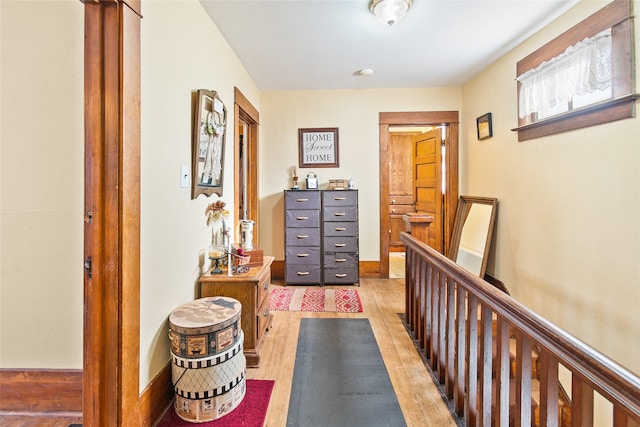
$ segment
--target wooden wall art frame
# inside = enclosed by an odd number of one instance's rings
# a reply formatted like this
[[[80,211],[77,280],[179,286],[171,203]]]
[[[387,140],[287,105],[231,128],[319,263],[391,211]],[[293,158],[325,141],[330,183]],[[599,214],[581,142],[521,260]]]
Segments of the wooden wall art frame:
[[[338,127],[332,128],[302,128],[298,129],[299,157],[299,168],[322,168],[339,167],[339,138]]]
[[[486,113],[476,119],[477,131],[477,139],[482,140],[490,138],[493,136],[492,121],[492,113]]]
[[[217,92],[204,89],[200,89],[195,93],[192,151],[192,199],[197,198],[201,193],[208,197],[214,194],[222,197],[223,191],[224,165],[225,140],[227,115],[226,108],[218,96]]]

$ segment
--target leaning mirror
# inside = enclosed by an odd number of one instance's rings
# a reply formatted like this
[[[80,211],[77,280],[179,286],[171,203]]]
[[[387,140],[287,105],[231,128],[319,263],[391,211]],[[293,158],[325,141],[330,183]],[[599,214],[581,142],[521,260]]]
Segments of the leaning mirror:
[[[223,189],[225,132],[227,114],[225,106],[219,98],[217,92],[202,89],[197,91],[194,104],[193,140],[192,147],[192,200],[201,194],[208,196],[215,194],[222,197]]]
[[[490,248],[497,208],[497,199],[493,198],[466,196],[460,196],[457,208],[450,248],[449,257],[459,265],[480,278],[484,278],[488,256]]]

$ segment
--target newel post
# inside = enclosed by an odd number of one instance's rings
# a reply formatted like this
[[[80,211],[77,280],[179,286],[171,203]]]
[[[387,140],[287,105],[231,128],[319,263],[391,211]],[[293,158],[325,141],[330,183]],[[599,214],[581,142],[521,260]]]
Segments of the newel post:
[[[408,213],[403,215],[403,219],[405,223],[406,228],[406,232],[412,234],[412,236],[421,241],[429,245],[429,229],[430,225],[434,220],[433,216],[423,213]]]

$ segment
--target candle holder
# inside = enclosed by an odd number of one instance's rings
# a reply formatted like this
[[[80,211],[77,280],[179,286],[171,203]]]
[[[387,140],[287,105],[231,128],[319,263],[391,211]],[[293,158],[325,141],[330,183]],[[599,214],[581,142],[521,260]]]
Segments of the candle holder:
[[[226,249],[224,246],[212,245],[209,248],[209,258],[214,261],[214,265],[211,271],[211,274],[220,274],[224,271],[220,267],[221,263],[226,257]]]

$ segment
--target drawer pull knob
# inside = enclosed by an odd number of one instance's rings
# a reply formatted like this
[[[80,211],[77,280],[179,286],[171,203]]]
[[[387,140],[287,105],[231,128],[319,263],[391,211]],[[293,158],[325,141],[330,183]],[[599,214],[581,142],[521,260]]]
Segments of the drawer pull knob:
[[[337,212],[336,211],[335,216],[344,216],[347,214],[343,212]]]
[[[335,247],[344,247],[347,245],[344,243],[337,243],[336,242]]]
[[[337,227],[336,226],[335,231],[345,231],[347,230],[346,227]]]
[[[297,235],[297,238],[300,239],[304,239],[310,237],[307,235]]]
[[[310,255],[307,253],[298,253],[297,256],[300,257],[307,257]]]
[[[334,200],[339,201],[347,200],[346,199],[346,197],[335,197]]]
[[[309,272],[297,272],[297,275],[302,276],[310,275],[309,274]]]
[[[310,218],[307,216],[299,216],[295,218],[298,220],[307,220]]]
[[[268,309],[265,309],[263,315],[265,317],[267,317],[269,313]]]
[[[338,278],[342,278],[347,277],[347,274],[336,274],[335,276]]]
[[[265,283],[263,287],[264,290],[267,290],[269,286],[269,282],[268,281],[266,282]]]
[[[300,202],[306,202],[310,200],[307,198],[298,198],[297,201]]]
[[[394,213],[397,211],[394,209],[392,209],[391,212]]]
[[[394,204],[396,203],[396,200],[394,199],[393,198],[391,202]]]
[[[341,262],[345,262],[348,260],[344,259],[335,259],[336,264],[337,263]]]

